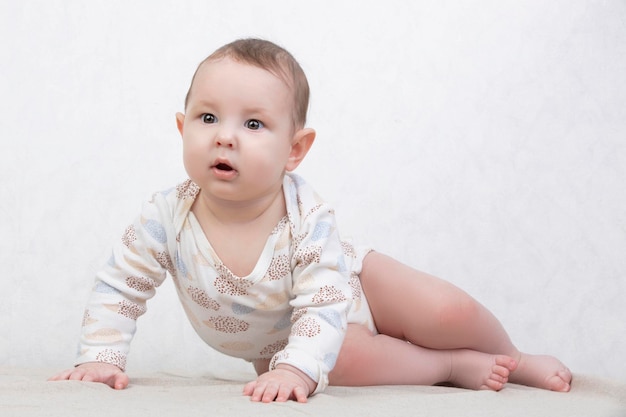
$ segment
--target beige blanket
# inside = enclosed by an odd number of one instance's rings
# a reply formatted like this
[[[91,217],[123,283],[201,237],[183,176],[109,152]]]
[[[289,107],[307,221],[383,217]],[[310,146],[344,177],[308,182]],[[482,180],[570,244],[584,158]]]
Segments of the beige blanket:
[[[264,404],[253,403],[241,395],[242,387],[253,375],[233,375],[231,380],[218,380],[208,377],[188,377],[165,374],[131,374],[131,385],[124,391],[115,391],[101,384],[73,382],[46,382],[46,378],[55,371],[36,369],[0,369],[0,417],[106,416],[145,417],[169,416],[184,417],[203,416],[266,416],[270,417],[291,416],[427,416],[500,417],[513,416],[626,417],[626,383],[576,374],[570,394],[562,394],[510,384],[500,392],[474,391],[445,387],[404,386],[354,387],[330,387],[323,393],[310,398],[306,405],[293,402]]]

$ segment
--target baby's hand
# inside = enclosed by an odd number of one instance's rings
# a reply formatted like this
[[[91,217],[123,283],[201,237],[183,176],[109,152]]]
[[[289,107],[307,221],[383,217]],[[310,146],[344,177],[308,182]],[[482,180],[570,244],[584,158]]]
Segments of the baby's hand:
[[[107,363],[89,362],[80,365],[74,368],[66,370],[50,378],[49,381],[74,380],[88,382],[97,382],[107,384],[112,388],[120,390],[126,388],[129,382],[129,378],[122,370],[115,366]]]
[[[316,389],[316,383],[304,373],[291,365],[280,364],[273,370],[260,375],[256,380],[248,383],[244,388],[243,395],[250,396],[252,401],[260,401],[267,403],[272,401],[283,402],[292,399],[302,403],[307,402],[307,397]]]

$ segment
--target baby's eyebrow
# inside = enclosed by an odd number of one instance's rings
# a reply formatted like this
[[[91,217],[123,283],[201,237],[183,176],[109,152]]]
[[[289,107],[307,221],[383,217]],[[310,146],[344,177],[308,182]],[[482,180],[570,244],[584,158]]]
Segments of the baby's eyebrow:
[[[249,107],[245,108],[245,112],[251,114],[258,114],[262,115],[267,116],[271,114],[271,111],[264,107],[260,106],[256,106],[252,107]]]
[[[193,102],[190,103],[190,105],[196,107],[213,107],[214,105],[214,103],[209,100],[205,99],[200,99],[200,100]]]

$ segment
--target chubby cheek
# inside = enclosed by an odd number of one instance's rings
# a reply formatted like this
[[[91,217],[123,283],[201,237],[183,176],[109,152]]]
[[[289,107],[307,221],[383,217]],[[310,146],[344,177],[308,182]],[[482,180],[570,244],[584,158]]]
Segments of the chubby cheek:
[[[190,178],[193,179],[199,175],[202,170],[206,170],[206,164],[202,157],[202,153],[198,149],[185,145],[183,147],[183,164],[186,171]]]
[[[277,180],[281,178],[284,171],[286,162],[286,156],[282,155],[282,150],[275,150],[273,151],[263,150],[257,152],[255,158],[249,160],[248,168],[251,176],[260,182],[264,182],[268,180]]]

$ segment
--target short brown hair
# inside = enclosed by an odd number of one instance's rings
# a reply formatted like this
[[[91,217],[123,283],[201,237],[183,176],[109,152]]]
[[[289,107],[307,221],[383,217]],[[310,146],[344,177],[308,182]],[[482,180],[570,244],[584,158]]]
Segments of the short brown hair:
[[[268,71],[281,79],[292,89],[294,96],[294,103],[293,120],[297,129],[305,126],[308,108],[310,91],[306,75],[294,57],[285,49],[269,41],[252,38],[240,39],[225,45],[218,49],[201,62],[195,72],[185,99],[185,109],[187,106],[191,91],[197,72],[205,63],[225,58],[230,58],[237,61],[255,66]]]

